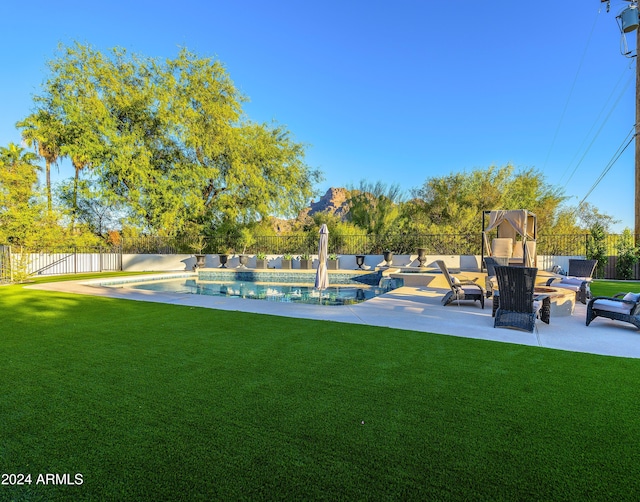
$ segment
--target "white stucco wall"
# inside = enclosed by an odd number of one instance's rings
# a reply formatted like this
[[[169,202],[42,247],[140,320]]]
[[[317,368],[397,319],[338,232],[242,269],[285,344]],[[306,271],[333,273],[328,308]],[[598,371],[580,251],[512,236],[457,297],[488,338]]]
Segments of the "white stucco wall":
[[[195,256],[187,254],[174,255],[156,254],[123,254],[122,259],[123,271],[179,271],[192,270],[195,264]],[[480,270],[481,257],[477,255],[427,255],[425,266],[429,268],[436,268],[435,260],[443,260],[449,268],[473,271]],[[550,270],[554,265],[558,265],[567,271],[570,258],[582,258],[565,256],[560,257],[539,255],[537,258],[539,270]],[[393,255],[393,267],[418,267],[417,253],[409,255]],[[382,255],[365,255],[364,269],[368,269],[387,265]],[[352,270],[357,269],[355,255],[339,255],[339,265],[341,269]],[[216,268],[220,266],[219,255],[208,254],[206,258],[206,268]],[[268,268],[281,268],[281,255],[268,255]],[[229,256],[226,268],[237,268],[239,264],[238,255]],[[300,269],[299,256],[293,256],[292,269]],[[252,255],[249,260],[248,268],[256,268],[256,258]],[[317,255],[313,255],[313,268],[317,267]]]

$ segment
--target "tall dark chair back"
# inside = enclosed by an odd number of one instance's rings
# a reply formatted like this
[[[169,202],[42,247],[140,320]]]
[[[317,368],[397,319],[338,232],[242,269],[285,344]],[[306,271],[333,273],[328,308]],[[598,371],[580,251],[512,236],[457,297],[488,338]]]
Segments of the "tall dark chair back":
[[[499,266],[495,268],[500,294],[500,308],[509,311],[528,313],[533,312],[533,302],[535,282],[537,272],[537,268],[521,267],[511,267]]]
[[[495,313],[494,327],[510,327],[530,331],[534,331],[536,318],[542,306],[540,302],[534,302],[534,291],[537,269],[528,267],[509,267],[499,266],[495,268],[499,292],[499,306]],[[548,323],[548,318],[542,318]]]
[[[484,260],[487,271],[487,276],[496,276],[495,269],[496,266],[508,266],[509,258],[503,257],[485,257]]]
[[[577,277],[590,278],[593,276],[595,269],[597,265],[597,260],[570,259],[569,262],[568,276],[573,277]]]

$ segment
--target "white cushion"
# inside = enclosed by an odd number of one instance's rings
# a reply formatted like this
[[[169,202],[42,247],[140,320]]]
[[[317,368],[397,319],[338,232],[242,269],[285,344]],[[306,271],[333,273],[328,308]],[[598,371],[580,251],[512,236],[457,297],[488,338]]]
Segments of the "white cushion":
[[[513,246],[513,252],[512,257],[514,258],[518,258],[522,259],[523,257],[523,245],[522,241],[516,241]]]
[[[594,301],[593,308],[602,310],[624,314],[629,314],[633,305],[627,303],[618,301],[603,299],[599,299]]]
[[[591,278],[581,277],[564,277],[566,278],[562,278],[560,282],[564,284],[570,284],[579,286],[584,282],[591,282],[592,280]]]
[[[623,300],[638,302],[639,297],[640,299],[640,294],[636,294],[629,292],[623,298]]]
[[[480,294],[481,292],[480,286],[468,285],[464,285],[463,287],[462,285],[462,290],[467,294]]]
[[[510,238],[494,238],[492,241],[492,249],[491,256],[500,257],[505,257],[510,258],[513,253],[513,240]]]
[[[549,287],[567,289],[576,292],[580,290],[581,283],[577,285],[572,284],[563,282],[557,283],[559,282],[554,282],[556,283],[552,283]]]

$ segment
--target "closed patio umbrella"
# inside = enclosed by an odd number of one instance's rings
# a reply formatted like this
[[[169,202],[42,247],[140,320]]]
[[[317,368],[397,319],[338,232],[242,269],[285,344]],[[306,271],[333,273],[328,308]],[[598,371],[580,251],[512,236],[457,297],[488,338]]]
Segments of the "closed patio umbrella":
[[[315,288],[321,291],[327,288],[329,284],[327,266],[328,244],[328,229],[326,224],[323,223],[319,231],[320,235],[318,253],[319,262],[315,282]]]

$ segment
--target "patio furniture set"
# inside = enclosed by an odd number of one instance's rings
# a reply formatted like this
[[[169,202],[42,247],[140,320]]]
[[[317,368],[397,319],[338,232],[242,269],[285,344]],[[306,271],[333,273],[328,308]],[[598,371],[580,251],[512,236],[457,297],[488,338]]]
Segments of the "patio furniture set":
[[[442,299],[443,305],[467,301],[480,302],[480,306],[484,309],[485,298],[492,298],[493,303],[492,314],[494,318],[494,327],[507,327],[533,332],[537,318],[549,325],[551,315],[572,315],[575,300],[587,305],[586,325],[588,326],[597,316],[630,323],[640,329],[640,294],[621,293],[611,297],[591,297],[589,285],[597,264],[597,260],[569,260],[569,270],[567,276],[557,275],[547,280],[545,285],[536,285],[537,267],[510,266],[505,258],[484,257],[487,273],[485,288],[474,281],[462,280],[451,275],[445,263],[440,260],[436,262],[451,288]]]
[[[536,318],[539,318],[548,325],[550,317],[550,295],[536,295],[534,290],[537,269],[530,267],[517,267],[497,265],[492,262],[492,269],[487,273],[494,273],[487,281],[488,289],[472,281],[462,281],[452,276],[443,261],[439,260],[436,263],[441,270],[451,287],[451,291],[447,292],[442,301],[444,305],[465,300],[480,301],[481,307],[484,308],[484,299],[493,297],[493,306],[494,327],[510,327],[530,331],[534,330]]]

